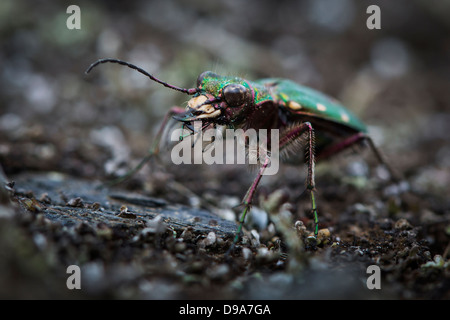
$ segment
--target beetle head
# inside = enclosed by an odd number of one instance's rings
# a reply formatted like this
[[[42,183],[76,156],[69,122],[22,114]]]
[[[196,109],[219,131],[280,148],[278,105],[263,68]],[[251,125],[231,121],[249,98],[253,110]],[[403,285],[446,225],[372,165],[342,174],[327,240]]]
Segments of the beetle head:
[[[185,123],[189,129],[192,127],[192,121],[201,120],[205,122],[204,129],[210,124],[229,125],[239,125],[244,119],[249,107],[253,106],[253,88],[245,81],[239,78],[221,76],[209,71],[201,73],[197,80],[197,93],[188,102],[186,112],[174,117],[177,120]]]

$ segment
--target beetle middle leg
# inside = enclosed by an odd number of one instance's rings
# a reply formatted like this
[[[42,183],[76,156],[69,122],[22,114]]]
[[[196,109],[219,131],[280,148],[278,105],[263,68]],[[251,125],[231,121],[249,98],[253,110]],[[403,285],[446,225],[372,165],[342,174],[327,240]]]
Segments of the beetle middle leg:
[[[314,192],[315,192],[315,169],[314,134],[314,130],[310,122],[305,122],[290,127],[281,134],[279,146],[280,151],[288,147],[297,140],[302,139],[304,134],[307,134],[306,156],[308,169],[306,183],[306,187],[310,195],[311,203],[311,211],[313,215],[314,221],[314,238],[317,238],[319,225],[318,215]]]

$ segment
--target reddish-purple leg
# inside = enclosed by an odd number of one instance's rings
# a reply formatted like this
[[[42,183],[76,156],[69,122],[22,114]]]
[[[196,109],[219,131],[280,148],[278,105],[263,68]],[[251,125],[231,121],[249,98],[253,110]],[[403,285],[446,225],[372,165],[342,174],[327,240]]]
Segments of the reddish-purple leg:
[[[375,155],[379,163],[385,166],[389,172],[392,179],[396,181],[400,180],[396,173],[392,169],[387,163],[384,159],[379,151],[376,147],[371,137],[364,133],[357,133],[336,144],[329,147],[320,153],[321,154],[317,157],[319,161],[320,160],[334,155],[355,144],[364,140],[368,142],[370,147],[372,151]]]
[[[253,197],[253,196],[260,181],[265,170],[270,162],[270,160],[267,156],[256,178],[248,190],[242,202],[242,203],[245,207],[243,212],[240,218],[239,223],[238,229],[235,236],[232,247],[229,249],[233,250],[232,249],[239,239],[245,219],[245,218],[247,214],[250,209]]]

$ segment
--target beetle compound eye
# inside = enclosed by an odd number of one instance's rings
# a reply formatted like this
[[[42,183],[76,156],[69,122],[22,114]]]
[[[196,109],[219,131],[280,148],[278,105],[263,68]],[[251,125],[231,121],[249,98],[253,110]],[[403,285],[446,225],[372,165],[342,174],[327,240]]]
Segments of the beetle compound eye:
[[[224,98],[228,105],[236,107],[245,104],[249,99],[249,90],[244,86],[240,84],[231,84],[224,87],[223,92]]]

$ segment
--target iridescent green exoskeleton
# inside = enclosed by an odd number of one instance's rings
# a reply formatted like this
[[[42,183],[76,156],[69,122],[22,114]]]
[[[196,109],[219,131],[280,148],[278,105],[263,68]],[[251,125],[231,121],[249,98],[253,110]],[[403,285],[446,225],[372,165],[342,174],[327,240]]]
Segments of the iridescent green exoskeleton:
[[[154,154],[158,153],[162,133],[169,119],[173,117],[194,133],[193,126],[194,121],[202,120],[202,129],[218,125],[246,130],[255,129],[279,130],[279,151],[286,150],[300,140],[305,141],[305,159],[307,166],[306,188],[310,194],[311,210],[314,220],[314,237],[317,237],[319,225],[317,207],[314,194],[315,188],[314,165],[317,160],[331,156],[353,145],[366,141],[374,152],[379,161],[386,166],[394,179],[393,172],[382,158],[368,134],[366,126],[352,113],[335,100],[319,92],[288,80],[274,78],[251,81],[237,77],[221,76],[209,71],[204,72],[197,78],[197,87],[188,89],[173,86],[160,80],[138,67],[118,59],[101,59],[91,65],[86,73],[99,64],[107,62],[118,63],[139,71],[153,80],[167,87],[193,96],[188,102],[187,108],[174,107],[170,109],[163,121],[155,142],[147,155],[138,165],[121,179],[127,178],[141,168]],[[256,189],[269,163],[269,158],[262,160],[258,174],[242,201],[244,208],[233,245],[238,241],[245,218],[250,209]],[[272,141],[267,141],[268,149]]]

